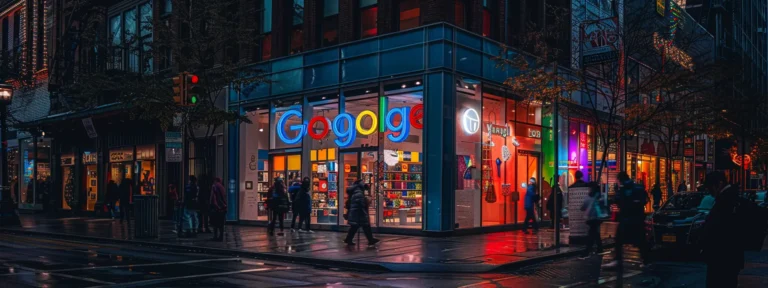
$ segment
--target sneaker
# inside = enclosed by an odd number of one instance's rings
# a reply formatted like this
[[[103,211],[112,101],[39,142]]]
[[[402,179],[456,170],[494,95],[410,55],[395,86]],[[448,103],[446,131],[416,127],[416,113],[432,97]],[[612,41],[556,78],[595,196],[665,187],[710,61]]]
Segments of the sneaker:
[[[307,233],[311,234],[316,233],[314,231],[310,230],[305,230],[305,233]]]
[[[295,233],[296,232],[297,232],[297,230],[293,228],[291,228],[291,232]],[[299,229],[298,231],[301,232],[303,230]]]
[[[583,256],[579,256],[578,259],[583,260],[589,259],[591,255],[581,255]]]
[[[368,246],[373,246],[380,242],[380,240],[378,239],[374,239],[371,241],[369,241]]]
[[[345,242],[348,246],[352,246],[356,244],[355,243],[351,241],[345,240],[344,239],[344,244]]]
[[[302,229],[299,229],[298,232],[301,233],[306,233],[308,232]]]
[[[601,266],[603,268],[616,268],[618,265],[618,261],[614,261],[616,260],[612,261],[608,263]]]

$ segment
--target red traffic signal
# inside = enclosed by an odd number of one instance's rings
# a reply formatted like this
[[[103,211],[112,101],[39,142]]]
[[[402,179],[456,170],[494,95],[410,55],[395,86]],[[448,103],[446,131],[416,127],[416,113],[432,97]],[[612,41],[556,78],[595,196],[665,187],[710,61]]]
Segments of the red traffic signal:
[[[199,77],[198,76],[193,74],[192,76],[191,74],[190,82],[193,84],[198,84],[199,80]]]

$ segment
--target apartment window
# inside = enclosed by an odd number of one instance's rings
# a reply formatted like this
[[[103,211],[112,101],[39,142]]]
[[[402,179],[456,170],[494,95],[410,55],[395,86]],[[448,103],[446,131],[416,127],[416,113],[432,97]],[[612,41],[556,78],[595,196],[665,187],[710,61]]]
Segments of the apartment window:
[[[399,2],[399,22],[399,30],[405,30],[413,28],[418,27],[420,23],[420,0],[403,0]]]
[[[303,49],[303,38],[302,40],[303,32],[302,26],[303,24],[304,0],[293,0],[293,26],[291,30],[290,45],[290,54],[300,53]]]
[[[467,18],[467,8],[468,6],[466,0],[455,0],[455,25],[462,28],[466,29],[468,23]]]
[[[259,26],[257,31],[263,36],[259,41],[259,47],[257,47],[257,55],[260,60],[267,60],[271,58],[271,34],[270,34],[272,26],[272,6],[273,0],[265,0],[261,1],[256,1],[257,5],[258,5],[256,11],[258,19],[257,22]]]
[[[153,39],[152,18],[152,1],[147,1],[131,7],[121,13],[109,18],[108,29],[110,42],[112,46],[112,58],[109,62],[109,69],[124,69],[130,72],[152,73],[153,69],[153,61],[151,48]]]
[[[359,0],[358,27],[359,30],[358,35],[362,39],[375,36],[378,34],[377,27],[377,21],[378,13],[377,0]]]
[[[164,0],[163,3],[162,11],[163,15],[167,15],[172,13],[172,1],[174,0]]]
[[[338,44],[338,23],[339,5],[338,0],[324,0],[323,3],[323,19],[321,24],[322,32],[322,37],[321,46],[330,46]]]

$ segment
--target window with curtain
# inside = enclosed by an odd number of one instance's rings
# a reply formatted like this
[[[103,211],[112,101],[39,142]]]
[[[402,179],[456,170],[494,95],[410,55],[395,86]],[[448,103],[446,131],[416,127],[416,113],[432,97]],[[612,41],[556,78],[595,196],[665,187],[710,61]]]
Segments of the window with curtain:
[[[321,24],[322,32],[322,37],[321,46],[330,46],[338,44],[338,25],[339,17],[338,19],[339,9],[339,0],[324,0],[323,3],[323,19]]]
[[[302,53],[303,48],[303,29],[302,29],[304,13],[304,0],[293,0],[293,26],[291,30],[290,43],[290,54]]]
[[[370,37],[376,36],[378,34],[377,27],[378,11],[377,0],[359,0],[359,13],[357,13],[358,21],[358,34],[360,39],[364,39]]]
[[[399,30],[405,30],[413,28],[418,27],[420,23],[420,0],[403,0],[399,2]]]

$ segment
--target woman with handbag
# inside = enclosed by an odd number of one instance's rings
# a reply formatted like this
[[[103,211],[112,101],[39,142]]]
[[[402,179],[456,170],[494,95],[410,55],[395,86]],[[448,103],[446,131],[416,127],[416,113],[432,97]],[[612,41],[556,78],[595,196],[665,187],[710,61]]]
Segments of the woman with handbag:
[[[603,253],[602,241],[600,237],[600,227],[603,219],[607,218],[607,211],[601,203],[601,194],[599,190],[599,185],[593,181],[589,185],[591,188],[589,195],[585,199],[580,210],[585,212],[587,220],[586,223],[589,227],[587,238],[586,249],[579,259],[586,259],[590,257],[593,244],[596,244],[597,248],[597,254]]]

